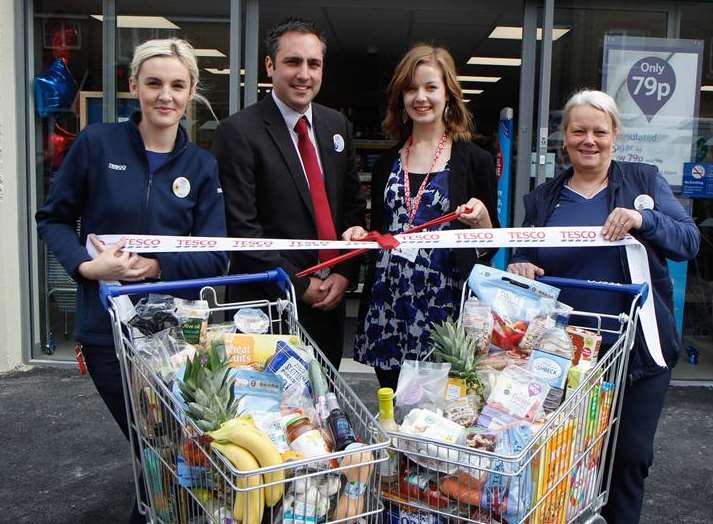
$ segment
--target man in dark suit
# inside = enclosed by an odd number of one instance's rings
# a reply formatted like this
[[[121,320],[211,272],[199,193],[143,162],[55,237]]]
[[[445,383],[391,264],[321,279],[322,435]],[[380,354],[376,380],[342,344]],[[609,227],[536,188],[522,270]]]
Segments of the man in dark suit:
[[[365,206],[355,165],[351,125],[341,113],[312,102],[320,90],[326,47],[325,39],[313,23],[297,19],[289,19],[271,30],[266,41],[268,53],[264,63],[273,85],[272,93],[259,102],[224,120],[217,128],[213,148],[219,163],[221,181],[225,199],[228,235],[236,237],[333,240],[349,227],[363,224]],[[340,365],[343,350],[344,291],[358,280],[358,262],[344,263],[318,275],[299,278],[294,273],[338,254],[334,251],[294,251],[234,252],[231,257],[230,273],[258,272],[280,266],[290,274],[298,299],[299,320],[336,368]],[[242,300],[275,297],[271,289],[230,289],[229,298]]]

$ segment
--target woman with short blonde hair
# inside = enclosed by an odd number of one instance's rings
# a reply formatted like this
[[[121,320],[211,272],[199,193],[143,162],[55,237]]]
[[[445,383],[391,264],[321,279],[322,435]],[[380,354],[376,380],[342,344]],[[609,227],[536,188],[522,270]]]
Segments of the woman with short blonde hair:
[[[225,253],[162,253],[141,255],[124,251],[125,240],[110,246],[103,245],[94,235],[143,234],[222,237],[226,235],[224,206],[216,162],[210,153],[191,143],[180,122],[195,92],[199,76],[192,47],[182,39],[150,40],[137,47],[131,69],[130,90],[138,99],[140,107],[126,122],[90,124],[78,135],[53,180],[46,202],[36,215],[39,234],[67,272],[78,283],[78,301],[75,324],[75,337],[80,342],[88,370],[100,395],[127,438],[129,434],[119,363],[115,352],[109,315],[99,301],[98,285],[101,280],[139,282],[150,280],[176,280],[217,276],[225,271],[228,262]],[[130,522],[146,522],[135,505]],[[93,258],[85,247],[88,239],[98,254]],[[80,221],[80,235],[74,230]]]
[[[144,62],[149,59],[162,56],[177,58],[189,73],[191,80],[191,86],[194,87],[199,83],[199,70],[193,46],[185,40],[174,38],[158,39],[149,40],[136,47],[133,56],[130,67],[130,73],[132,78],[137,78],[141,67]]]

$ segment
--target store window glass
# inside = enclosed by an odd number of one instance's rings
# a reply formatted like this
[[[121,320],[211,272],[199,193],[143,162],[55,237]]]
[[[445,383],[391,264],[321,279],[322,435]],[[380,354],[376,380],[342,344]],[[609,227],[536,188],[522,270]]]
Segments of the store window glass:
[[[674,371],[673,378],[683,380],[713,380],[713,194],[692,198],[689,205],[701,233],[701,245],[698,257],[688,264],[686,287],[680,291],[683,305],[682,320],[685,353],[681,355],[681,362]],[[701,41],[702,47],[701,80],[696,128],[694,135],[691,161],[706,168],[713,178],[713,32],[709,23],[713,16],[713,2],[694,2],[681,5],[680,38]]]
[[[34,144],[34,157],[33,204],[35,208],[44,204],[52,178],[80,129],[80,92],[85,91],[102,91],[102,25],[90,15],[101,12],[101,0],[39,0],[34,3],[31,50],[34,67],[32,80],[34,111],[28,117]],[[40,240],[37,244],[38,296],[36,326],[41,336],[36,342],[34,358],[53,358],[64,360],[72,358],[74,343],[72,339],[74,312],[76,307],[75,284]]]
[[[200,72],[199,96],[189,105],[183,123],[192,142],[209,149],[218,121],[229,115],[229,72],[230,2],[211,0],[198,3],[167,0],[148,3],[135,0],[117,0],[117,56],[116,60],[117,90],[117,117],[120,121],[137,108],[137,102],[130,97],[128,81],[130,72],[130,63],[136,46],[149,39],[175,37],[187,40],[196,50]]]
[[[298,16],[314,20],[326,34],[328,45],[323,84],[316,101],[345,112],[354,125],[356,137],[365,140],[383,140],[381,124],[385,110],[385,90],[397,63],[412,44],[423,42],[443,46],[453,54],[459,75],[470,77],[461,82],[484,144],[494,149],[493,134],[497,128],[500,110],[504,107],[517,108],[520,72],[517,66],[469,64],[471,57],[502,57],[518,60],[521,55],[521,41],[516,39],[488,38],[497,26],[522,27],[523,3],[518,0],[504,0],[496,6],[487,1],[445,1],[437,4],[420,0],[406,3],[369,1],[357,2],[282,1],[267,0],[260,3],[259,97],[270,92],[269,81],[263,67],[265,49],[262,41],[267,30],[288,16]]]
[[[562,36],[553,41],[551,83],[549,102],[550,111],[549,126],[550,130],[548,148],[554,162],[549,163],[552,167],[547,171],[548,176],[552,176],[566,165],[566,159],[562,151],[563,135],[560,130],[562,110],[567,100],[576,90],[587,87],[597,89],[602,89],[602,64],[605,42],[608,36],[647,38],[666,37],[668,12],[662,9],[656,9],[656,2],[646,3],[628,0],[619,3],[619,7],[615,10],[605,6],[610,4],[602,2],[575,3],[572,7],[559,7],[560,2],[555,2],[554,27],[563,32]]]
[[[102,34],[103,15],[101,0],[39,0],[34,3],[32,42],[34,70],[33,78],[35,111],[29,122],[34,138],[35,179],[31,193],[35,208],[44,203],[51,180],[73,140],[85,126],[102,120],[104,104],[102,78],[103,45]],[[208,0],[198,4],[165,0],[151,3],[118,0],[116,4],[117,21],[116,44],[116,110],[117,120],[124,120],[139,104],[130,96],[128,85],[129,67],[135,46],[148,39],[174,37],[187,39],[197,51],[201,78],[199,88],[200,97],[192,103],[182,124],[188,131],[191,140],[202,147],[210,148],[213,134],[219,120],[228,116],[228,89],[230,2]],[[70,360],[74,358],[73,322],[76,305],[76,285],[41,241],[36,244],[38,301],[35,308],[37,318],[34,332],[38,334],[32,358]]]

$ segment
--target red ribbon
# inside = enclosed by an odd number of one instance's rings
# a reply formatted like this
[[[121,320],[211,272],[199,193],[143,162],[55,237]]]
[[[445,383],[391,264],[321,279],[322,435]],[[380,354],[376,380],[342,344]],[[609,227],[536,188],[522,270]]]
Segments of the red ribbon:
[[[361,255],[369,251],[369,248],[359,248],[335,257],[308,268],[296,274],[297,277],[305,277],[315,273],[325,268],[332,267],[342,262]],[[399,245],[398,240],[390,233],[382,234],[376,231],[370,231],[367,236],[359,241],[376,241],[382,249],[393,249]],[[404,231],[403,234],[408,234],[415,233],[436,225],[453,221],[459,217],[461,213],[452,212]],[[472,212],[472,208],[465,208],[463,213],[467,214]]]

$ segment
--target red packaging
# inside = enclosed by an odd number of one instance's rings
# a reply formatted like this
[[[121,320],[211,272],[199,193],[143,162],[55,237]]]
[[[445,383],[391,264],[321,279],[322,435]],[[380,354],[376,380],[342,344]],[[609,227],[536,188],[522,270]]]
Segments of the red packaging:
[[[575,366],[579,364],[580,359],[592,366],[596,364],[602,339],[601,335],[594,331],[575,326],[567,326],[566,330],[572,342],[574,349],[572,364]]]

